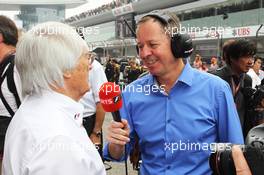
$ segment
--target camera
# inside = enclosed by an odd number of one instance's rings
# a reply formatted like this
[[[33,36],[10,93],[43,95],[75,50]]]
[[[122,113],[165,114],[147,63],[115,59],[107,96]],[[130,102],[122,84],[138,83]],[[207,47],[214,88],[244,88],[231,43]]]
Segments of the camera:
[[[261,124],[251,129],[248,134],[246,140],[246,145],[239,145],[242,150],[246,160],[253,175],[263,175],[264,169],[264,124]],[[232,157],[232,153],[231,149],[233,145],[229,143],[220,143],[215,145],[212,149],[213,153],[210,156],[209,162],[211,170],[213,171],[213,175],[236,175],[236,172],[233,159]]]
[[[248,110],[254,110],[259,107],[264,107],[264,100],[262,103],[262,101],[264,98],[264,87],[263,85],[259,85],[258,87],[257,85],[255,89],[254,89],[250,87],[246,87],[243,89],[243,93],[247,101],[247,106]]]
[[[260,124],[264,123],[264,86],[262,85],[258,85],[260,86],[256,86],[255,89],[248,87],[243,88],[242,92],[243,92],[246,102],[246,108],[248,119],[247,123],[248,123],[247,131],[246,133],[252,128]]]

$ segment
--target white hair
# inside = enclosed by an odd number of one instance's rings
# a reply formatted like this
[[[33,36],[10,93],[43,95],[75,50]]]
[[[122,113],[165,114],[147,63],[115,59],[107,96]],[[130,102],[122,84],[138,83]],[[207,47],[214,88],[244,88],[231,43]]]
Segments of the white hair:
[[[23,35],[17,45],[16,55],[15,62],[16,66],[21,77],[22,85],[22,90],[24,95],[28,94],[41,93],[42,90],[50,90],[50,86],[63,87],[63,73],[66,71],[72,70],[77,64],[80,57],[86,49],[88,52],[88,47],[84,40],[83,40],[73,28],[65,24],[60,23],[56,22],[47,22],[38,25]]]

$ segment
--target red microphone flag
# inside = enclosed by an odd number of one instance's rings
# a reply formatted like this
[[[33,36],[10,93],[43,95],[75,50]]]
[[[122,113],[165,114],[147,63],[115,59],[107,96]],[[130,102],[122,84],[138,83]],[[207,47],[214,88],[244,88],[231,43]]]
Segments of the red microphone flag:
[[[105,82],[100,88],[99,94],[100,102],[102,105],[103,109],[107,112],[114,112],[119,110],[122,106],[121,91],[119,86],[112,82]]]

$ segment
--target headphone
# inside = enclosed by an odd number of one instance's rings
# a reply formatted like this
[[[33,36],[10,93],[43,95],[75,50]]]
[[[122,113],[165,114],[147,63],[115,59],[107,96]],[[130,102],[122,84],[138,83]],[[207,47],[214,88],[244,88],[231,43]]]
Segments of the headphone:
[[[192,40],[190,36],[187,34],[181,34],[180,32],[176,32],[178,33],[171,35],[171,49],[173,54],[176,59],[181,58],[186,58],[190,56],[192,54],[193,50]],[[149,16],[157,20],[165,26],[169,26],[169,19],[171,19],[171,17],[164,13],[162,14],[158,14],[157,11],[153,11],[155,12],[150,12],[150,13],[144,16],[145,17]]]

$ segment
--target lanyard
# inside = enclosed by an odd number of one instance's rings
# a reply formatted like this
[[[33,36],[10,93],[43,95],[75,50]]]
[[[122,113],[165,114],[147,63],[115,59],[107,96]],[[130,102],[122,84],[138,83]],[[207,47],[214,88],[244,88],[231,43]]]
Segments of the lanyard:
[[[232,89],[233,97],[235,97],[237,93],[238,92],[240,87],[241,81],[239,83],[236,87],[236,85],[233,79],[233,76],[231,79]]]

